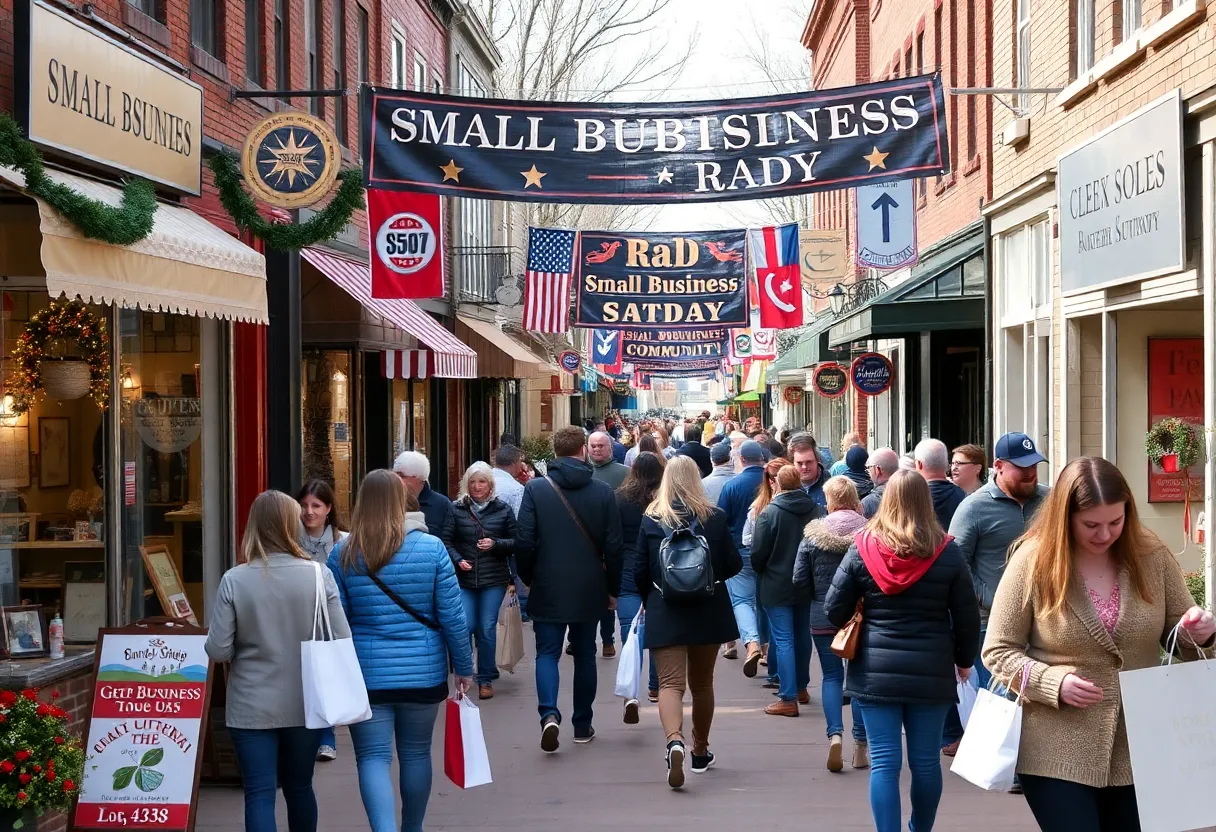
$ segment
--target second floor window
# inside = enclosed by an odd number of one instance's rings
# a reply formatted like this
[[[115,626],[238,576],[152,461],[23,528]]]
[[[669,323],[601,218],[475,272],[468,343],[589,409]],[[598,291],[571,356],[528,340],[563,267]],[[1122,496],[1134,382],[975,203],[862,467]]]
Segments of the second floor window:
[[[1016,85],[1021,88],[1029,88],[1031,84],[1030,0],[1017,0],[1016,49]],[[1024,109],[1029,106],[1029,99],[1025,96],[1018,96],[1015,100],[1015,108]]]
[[[321,27],[321,0],[305,0],[304,9],[304,24],[306,72],[305,87],[310,90],[318,89],[322,86],[321,61],[319,46]],[[311,97],[309,101],[309,111],[315,115],[323,115],[323,97]]]
[[[1143,16],[1143,0],[1123,0],[1122,5],[1122,26],[1123,40],[1127,40],[1129,36],[1141,27]]]
[[[274,0],[274,33],[275,86],[279,90],[286,90],[291,89],[288,34],[287,0]]]
[[[164,3],[157,0],[128,0],[128,4],[146,15],[163,24],[166,23]]]
[[[218,35],[218,13],[216,0],[191,0],[190,8],[191,44],[213,57],[220,57]]]
[[[244,31],[245,71],[247,80],[256,85],[261,86],[263,82],[262,53],[262,0],[245,0],[244,19]]]
[[[427,91],[428,87],[427,82],[427,66],[421,53],[415,52],[413,71],[414,90],[420,92]]]
[[[346,89],[346,11],[345,0],[333,0],[333,36],[332,69],[333,85],[334,89]],[[335,99],[334,123],[336,132],[342,145],[348,145],[347,126],[347,113],[349,101],[345,98],[340,97]]]
[[[404,89],[406,85],[405,48],[405,37],[395,32],[392,37],[392,45],[390,71],[390,83],[393,88]]]
[[[367,9],[356,5],[357,23],[356,31],[357,43],[357,81],[359,86],[369,82],[369,68],[370,64],[369,43],[369,15]],[[362,152],[363,140],[363,130],[362,119],[357,119],[358,124],[360,153]]]
[[[1074,77],[1080,77],[1086,73],[1092,68],[1094,61],[1095,43],[1094,6],[1095,0],[1076,0],[1076,13],[1075,68]]]

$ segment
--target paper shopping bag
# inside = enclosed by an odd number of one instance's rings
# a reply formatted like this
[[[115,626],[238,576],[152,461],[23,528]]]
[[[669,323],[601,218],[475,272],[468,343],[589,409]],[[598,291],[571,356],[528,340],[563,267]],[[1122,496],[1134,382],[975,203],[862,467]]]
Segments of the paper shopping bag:
[[[446,705],[445,732],[445,756],[444,769],[447,776],[455,785],[463,789],[491,783],[492,779],[482,727],[479,709],[466,695],[456,700],[448,699]]]
[[[638,700],[642,670],[643,648],[642,644],[644,611],[639,611],[632,621],[628,637],[620,653],[615,683],[615,695],[630,700]]]
[[[978,684],[975,673],[972,673],[967,680],[959,680],[956,685],[958,702],[956,706],[961,726],[966,730],[978,693]]]
[[[1216,791],[1211,786],[1216,767],[1216,661],[1202,661],[1121,672],[1119,680],[1141,828],[1145,832],[1173,832],[1216,826]]]
[[[496,660],[497,667],[512,674],[515,667],[524,656],[524,639],[522,618],[516,593],[508,592],[500,608],[497,627]]]
[[[1009,791],[1013,784],[1016,771],[1022,723],[1022,709],[1020,701],[1011,701],[986,690],[978,690],[973,708],[970,713],[965,731],[950,770],[980,788],[995,791]]]
[[[325,589],[320,564],[314,562],[315,587],[313,637],[301,643],[301,673],[306,728],[314,729],[353,724],[370,719],[372,714],[360,664],[351,638],[334,638],[325,599]]]

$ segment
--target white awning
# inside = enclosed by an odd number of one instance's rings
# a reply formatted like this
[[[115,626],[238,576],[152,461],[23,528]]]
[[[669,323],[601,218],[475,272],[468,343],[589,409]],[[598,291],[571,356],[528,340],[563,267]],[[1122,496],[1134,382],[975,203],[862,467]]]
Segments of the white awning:
[[[131,246],[117,246],[84,237],[74,226],[41,199],[33,197],[37,201],[42,239],[41,262],[50,296],[79,297],[88,302],[111,303],[124,307],[268,324],[264,257],[187,208],[159,203],[151,234]],[[122,193],[118,188],[66,173],[48,169],[48,177],[90,197],[114,206],[121,205]],[[0,167],[0,179],[24,192],[24,176],[11,168]]]

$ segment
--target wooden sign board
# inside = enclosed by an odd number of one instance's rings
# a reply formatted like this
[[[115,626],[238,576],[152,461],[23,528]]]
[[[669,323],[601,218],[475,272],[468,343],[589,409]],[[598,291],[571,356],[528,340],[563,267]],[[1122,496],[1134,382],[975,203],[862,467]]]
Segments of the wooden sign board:
[[[140,551],[147,573],[151,579],[162,608],[166,616],[186,620],[195,626],[200,624],[190,605],[181,577],[168,547],[162,544],[150,546],[141,546]]]
[[[106,601],[105,564],[101,561],[82,561],[78,562],[65,562],[64,567],[63,590],[61,613],[64,625],[64,641],[71,644],[94,643],[97,639],[97,632],[106,625]]]
[[[170,832],[193,832],[211,691],[212,664],[204,649],[207,630],[170,619],[150,619],[122,628],[100,630],[95,656],[95,680],[85,744],[86,763],[72,817],[75,830],[143,829]]]

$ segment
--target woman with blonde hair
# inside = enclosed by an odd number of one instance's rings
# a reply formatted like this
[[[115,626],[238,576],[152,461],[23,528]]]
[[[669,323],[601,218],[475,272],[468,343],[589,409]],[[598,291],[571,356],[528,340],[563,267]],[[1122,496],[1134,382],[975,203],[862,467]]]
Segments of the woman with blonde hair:
[[[724,514],[708,501],[694,460],[678,456],[665,467],[659,488],[642,521],[639,544],[644,545],[635,568],[636,585],[643,598],[645,613],[645,645],[654,657],[659,677],[658,710],[667,742],[668,785],[680,789],[685,783],[686,746],[683,731],[683,698],[686,686],[692,693],[692,732],[691,771],[703,774],[715,761],[708,744],[714,709],[713,676],[719,645],[739,638],[731,602],[723,582],[741,572],[743,562],[732,540]],[[713,593],[695,600],[663,598],[663,545],[676,529],[688,529],[701,538],[712,571]]]
[[[855,655],[848,665],[845,693],[859,702],[869,742],[871,768],[869,798],[877,832],[901,831],[900,778],[906,733],[908,765],[912,776],[911,828],[921,832],[932,830],[942,790],[940,755],[942,733],[948,709],[956,705],[956,680],[968,678],[979,647],[979,609],[969,570],[960,549],[938,524],[928,483],[915,471],[897,470],[888,481],[878,512],[858,535],[837,569],[824,602],[826,615],[832,626],[842,628],[857,610],[864,616]]]
[[[276,831],[275,810],[276,788],[283,789],[290,832],[316,832],[319,816],[311,779],[323,731],[305,727],[300,644],[320,635],[313,630],[317,575],[321,572],[333,634],[339,639],[351,636],[333,577],[299,545],[303,531],[299,502],[283,492],[267,491],[258,496],[252,505],[242,544],[244,562],[226,572],[219,584],[205,648],[215,662],[230,662],[226,723],[235,749],[245,795],[245,829],[266,832]]]
[[[373,832],[421,832],[431,788],[431,739],[439,705],[448,697],[448,664],[455,667],[457,696],[464,695],[472,683],[473,668],[469,633],[453,563],[442,541],[428,532],[417,500],[392,471],[370,471],[359,488],[349,536],[335,547],[328,562],[349,620],[372,709],[372,719],[349,726],[355,751],[361,797]],[[396,818],[391,773],[394,744],[398,751],[402,810]]]
[[[1193,602],[1180,569],[1169,549],[1141,524],[1128,482],[1113,464],[1099,457],[1084,457],[1067,464],[1027,533],[1015,545],[996,593],[982,658],[995,677],[1025,691],[1021,740],[1017,770],[1025,797],[1041,829],[1051,832],[1110,832],[1140,829],[1119,682],[1121,672],[1159,665],[1159,650],[1171,647],[1171,635],[1177,629],[1177,646],[1184,660],[1198,657],[1194,645],[1210,646],[1216,638],[1216,618]]]

